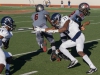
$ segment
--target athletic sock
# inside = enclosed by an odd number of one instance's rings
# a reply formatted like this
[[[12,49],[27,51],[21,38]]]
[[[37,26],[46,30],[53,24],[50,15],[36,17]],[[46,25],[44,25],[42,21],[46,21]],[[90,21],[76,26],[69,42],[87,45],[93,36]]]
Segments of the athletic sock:
[[[96,68],[93,64],[89,57],[86,55],[84,55],[83,58],[88,64],[90,67],[91,68]]]

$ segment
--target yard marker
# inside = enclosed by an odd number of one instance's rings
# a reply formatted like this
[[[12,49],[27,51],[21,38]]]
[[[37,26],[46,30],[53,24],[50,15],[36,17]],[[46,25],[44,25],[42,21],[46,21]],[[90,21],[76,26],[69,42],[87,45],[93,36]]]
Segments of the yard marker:
[[[22,74],[19,75],[28,75],[33,74],[39,72],[37,71],[33,71],[31,72],[26,73]]]

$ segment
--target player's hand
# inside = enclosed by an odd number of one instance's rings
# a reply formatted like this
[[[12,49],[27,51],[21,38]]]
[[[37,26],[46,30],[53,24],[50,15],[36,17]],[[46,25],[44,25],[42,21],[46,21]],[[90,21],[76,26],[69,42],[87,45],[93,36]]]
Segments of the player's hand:
[[[81,30],[85,30],[85,27],[83,26],[82,25]]]

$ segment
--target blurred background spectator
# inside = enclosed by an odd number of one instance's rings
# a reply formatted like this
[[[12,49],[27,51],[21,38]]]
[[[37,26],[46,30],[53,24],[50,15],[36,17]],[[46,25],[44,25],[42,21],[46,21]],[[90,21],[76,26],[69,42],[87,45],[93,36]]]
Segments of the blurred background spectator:
[[[70,2],[71,4],[70,0],[68,0],[68,8],[72,7],[70,5]]]
[[[61,0],[61,8],[64,8],[63,2],[64,4],[63,0]]]

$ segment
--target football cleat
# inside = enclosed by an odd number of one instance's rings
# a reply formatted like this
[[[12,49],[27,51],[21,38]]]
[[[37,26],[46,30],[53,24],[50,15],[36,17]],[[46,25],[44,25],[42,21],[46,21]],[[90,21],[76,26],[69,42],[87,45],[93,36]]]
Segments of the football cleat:
[[[43,52],[45,52],[47,51],[47,44],[45,40],[43,44],[42,43],[43,48],[42,46]]]
[[[69,69],[76,65],[78,62],[78,60],[73,60],[75,61],[71,61],[71,62],[67,68]]]
[[[85,73],[90,74],[91,74],[97,71],[97,68],[94,69],[90,68],[90,70]]]
[[[6,70],[5,73],[5,75],[11,75],[10,71],[8,70]]]

